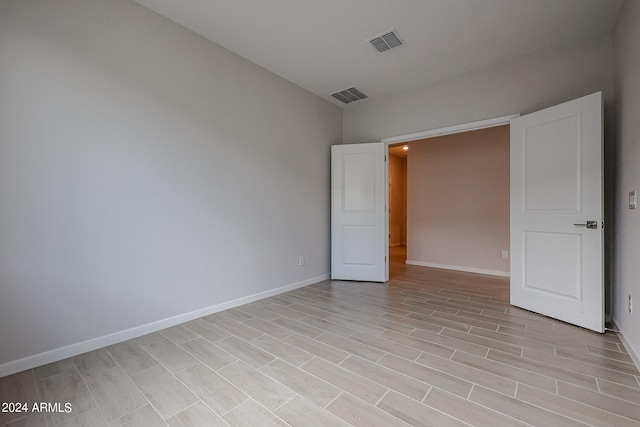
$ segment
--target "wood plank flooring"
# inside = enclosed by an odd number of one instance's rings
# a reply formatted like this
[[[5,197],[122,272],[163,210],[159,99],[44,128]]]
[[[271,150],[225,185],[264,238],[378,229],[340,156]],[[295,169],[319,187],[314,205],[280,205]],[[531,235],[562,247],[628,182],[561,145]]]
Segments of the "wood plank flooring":
[[[73,412],[21,414],[0,413],[0,426],[407,426],[640,426],[640,374],[615,333],[597,334],[510,306],[508,279],[404,265],[401,251],[396,250],[392,259],[392,280],[386,284],[326,281],[226,311],[132,340],[0,379],[0,402],[71,402]]]

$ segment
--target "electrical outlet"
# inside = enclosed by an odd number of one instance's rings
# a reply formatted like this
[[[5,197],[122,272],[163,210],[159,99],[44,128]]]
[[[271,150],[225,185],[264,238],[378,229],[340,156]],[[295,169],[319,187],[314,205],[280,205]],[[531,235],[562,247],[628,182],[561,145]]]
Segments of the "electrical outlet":
[[[303,256],[299,256],[299,266],[304,266],[305,264],[305,257]]]
[[[508,259],[509,257],[509,252],[506,250],[502,250],[501,253],[501,258],[504,259]]]
[[[631,295],[629,295],[628,298],[628,310],[631,315],[633,311],[633,300]]]

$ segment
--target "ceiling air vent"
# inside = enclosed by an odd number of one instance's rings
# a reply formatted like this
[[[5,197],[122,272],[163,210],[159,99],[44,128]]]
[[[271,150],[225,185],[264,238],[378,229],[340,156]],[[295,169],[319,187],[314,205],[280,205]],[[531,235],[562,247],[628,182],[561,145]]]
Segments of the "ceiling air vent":
[[[367,95],[366,95],[354,87],[352,87],[330,94],[330,95],[342,102],[346,104],[367,98]]]
[[[367,40],[371,43],[376,50],[381,53],[402,45],[403,43],[399,37],[396,30],[394,29],[386,32],[380,35]]]

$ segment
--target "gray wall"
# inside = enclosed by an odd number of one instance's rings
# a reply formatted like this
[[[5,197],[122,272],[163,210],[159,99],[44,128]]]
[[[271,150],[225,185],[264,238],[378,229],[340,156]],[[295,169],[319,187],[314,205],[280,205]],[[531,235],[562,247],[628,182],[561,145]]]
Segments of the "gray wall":
[[[498,65],[468,73],[410,91],[378,99],[366,100],[345,109],[343,128],[344,143],[372,142],[385,138],[518,113],[524,114],[602,90],[605,106],[609,111],[613,104],[613,46],[611,37],[575,45],[565,46],[532,55],[516,58]]]
[[[635,190],[640,194],[640,50],[638,42],[640,41],[640,1],[631,1],[627,0],[624,5],[615,34],[616,94],[616,143],[618,164],[617,171],[617,194],[616,205],[614,319],[636,356],[640,356],[640,214],[640,210],[628,210],[628,192]],[[635,308],[633,314],[628,313],[628,295],[633,295]]]
[[[341,143],[342,114],[339,108],[128,0],[3,0],[0,4],[0,360],[0,375],[177,323],[240,298],[257,296],[325,278],[329,271],[330,144]],[[306,265],[298,268],[298,255],[306,256]]]

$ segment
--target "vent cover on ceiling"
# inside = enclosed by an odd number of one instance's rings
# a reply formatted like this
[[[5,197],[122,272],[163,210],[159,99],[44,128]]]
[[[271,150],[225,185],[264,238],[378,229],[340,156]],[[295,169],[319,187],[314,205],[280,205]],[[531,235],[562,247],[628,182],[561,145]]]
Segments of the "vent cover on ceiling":
[[[345,104],[367,98],[367,95],[366,95],[354,87],[351,87],[346,89],[329,94]]]
[[[380,35],[367,40],[371,43],[376,50],[381,53],[402,45],[403,43],[399,37],[396,30],[392,29]]]

